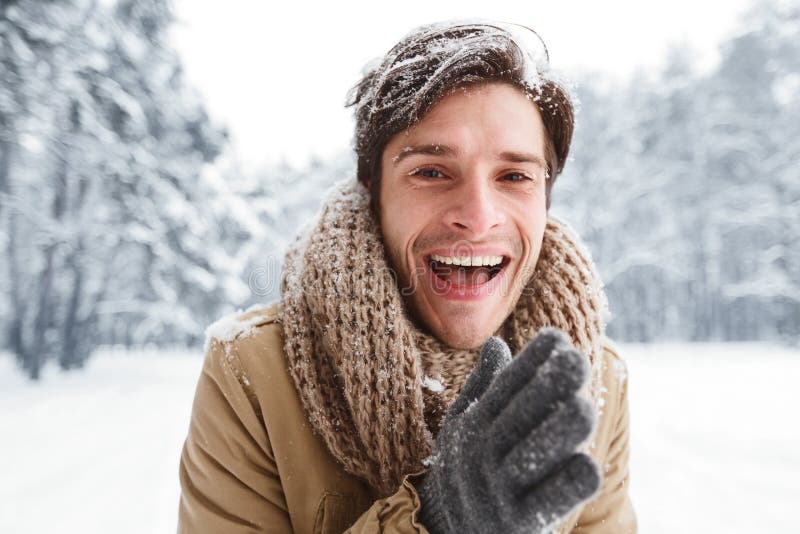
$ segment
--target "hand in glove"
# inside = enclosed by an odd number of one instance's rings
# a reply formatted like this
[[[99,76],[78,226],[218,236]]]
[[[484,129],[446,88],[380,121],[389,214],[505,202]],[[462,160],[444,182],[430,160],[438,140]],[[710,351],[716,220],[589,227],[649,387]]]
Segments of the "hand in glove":
[[[601,483],[600,470],[588,455],[574,451],[588,437],[597,421],[593,404],[577,395],[589,375],[588,363],[559,329],[543,329],[513,361],[508,347],[500,338],[490,338],[482,348],[478,364],[468,378],[462,391],[445,416],[428,470],[418,485],[422,506],[419,519],[432,534],[503,533],[544,533],[566,517],[575,507],[595,494]]]

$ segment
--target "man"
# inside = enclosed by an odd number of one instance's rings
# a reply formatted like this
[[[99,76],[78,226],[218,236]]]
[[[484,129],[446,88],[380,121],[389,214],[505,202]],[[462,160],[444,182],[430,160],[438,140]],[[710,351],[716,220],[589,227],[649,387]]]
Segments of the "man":
[[[566,160],[573,127],[572,105],[566,90],[548,75],[547,65],[510,26],[485,23],[422,26],[404,38],[353,89],[359,178],[340,185],[327,200],[318,219],[292,247],[285,259],[281,302],[213,324],[181,464],[180,532],[412,532],[451,533],[636,532],[636,521],[628,495],[628,419],[625,365],[603,340],[604,294],[589,257],[565,225],[547,215],[552,187]]]

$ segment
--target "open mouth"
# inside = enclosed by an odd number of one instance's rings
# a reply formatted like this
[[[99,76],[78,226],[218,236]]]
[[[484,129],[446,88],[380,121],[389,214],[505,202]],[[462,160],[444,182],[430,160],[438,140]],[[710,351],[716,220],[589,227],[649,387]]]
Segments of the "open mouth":
[[[455,287],[473,287],[482,285],[496,277],[510,262],[510,258],[506,256],[497,256],[449,257],[433,254],[428,259],[428,263],[432,271],[438,279]]]

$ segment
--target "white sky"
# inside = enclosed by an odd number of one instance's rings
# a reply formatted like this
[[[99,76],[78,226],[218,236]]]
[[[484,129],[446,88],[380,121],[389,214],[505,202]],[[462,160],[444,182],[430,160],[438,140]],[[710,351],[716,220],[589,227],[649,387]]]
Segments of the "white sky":
[[[246,171],[282,160],[301,165],[313,154],[326,158],[349,147],[352,134],[352,114],[343,107],[347,90],[356,82],[365,62],[384,53],[415,26],[440,20],[480,17],[525,24],[535,29],[547,42],[553,67],[570,75],[587,69],[619,78],[628,76],[638,68],[652,70],[662,62],[670,45],[687,45],[697,52],[698,65],[705,69],[716,62],[716,44],[735,27],[749,0],[627,0],[531,2],[414,0],[402,2],[295,2],[175,0],[178,19],[172,39],[183,59],[189,80],[201,91],[213,117],[230,127],[237,156]]]

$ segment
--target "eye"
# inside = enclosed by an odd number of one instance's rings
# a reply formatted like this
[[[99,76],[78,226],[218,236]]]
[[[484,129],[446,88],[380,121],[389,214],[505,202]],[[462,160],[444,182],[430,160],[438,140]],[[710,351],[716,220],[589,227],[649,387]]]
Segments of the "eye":
[[[502,178],[504,181],[513,182],[521,182],[527,180],[534,180],[526,174],[523,173],[513,172],[503,175]]]
[[[425,178],[433,179],[438,178],[444,178],[445,176],[442,172],[434,168],[424,167],[413,170],[409,175],[418,176]]]

